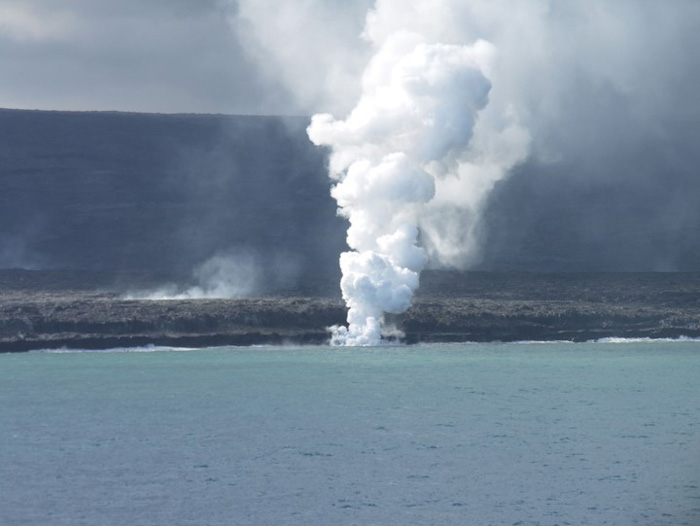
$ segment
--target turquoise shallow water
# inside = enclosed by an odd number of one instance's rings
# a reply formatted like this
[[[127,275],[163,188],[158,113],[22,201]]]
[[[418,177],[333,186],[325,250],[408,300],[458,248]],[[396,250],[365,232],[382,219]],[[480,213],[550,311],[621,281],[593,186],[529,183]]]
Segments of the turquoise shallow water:
[[[227,348],[189,351],[37,353],[0,355],[0,525],[327,525],[331,524],[386,525],[700,525],[700,342],[639,342],[633,343],[441,345],[366,349],[294,348]]]

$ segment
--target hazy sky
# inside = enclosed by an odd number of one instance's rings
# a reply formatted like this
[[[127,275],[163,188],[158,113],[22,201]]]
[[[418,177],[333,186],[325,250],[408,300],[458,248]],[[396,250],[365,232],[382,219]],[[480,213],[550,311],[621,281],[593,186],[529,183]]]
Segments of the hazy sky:
[[[371,54],[370,46],[361,38],[371,0],[19,0],[0,0],[0,107],[48,109],[247,113],[290,113],[347,110],[356,99],[360,75]],[[549,0],[530,0],[513,7],[511,2],[456,1],[440,2],[449,12],[441,17],[436,3],[417,0],[399,12],[386,15],[396,25],[411,28],[412,20],[423,24],[427,16],[413,16],[425,7],[431,18],[451,21],[455,28],[445,38],[468,41],[483,37],[496,45],[502,55],[507,78],[500,90],[520,90],[521,105],[533,106],[538,114],[555,111],[551,105],[572,104],[561,99],[561,92],[575,99],[583,84],[607,87],[663,112],[697,112],[698,30],[700,3],[694,0],[638,0],[553,2]]]
[[[268,78],[264,79],[243,52],[232,23],[236,8],[233,2],[208,0],[0,0],[0,107],[13,108],[81,110],[114,110],[160,112],[287,113],[293,109],[284,91]]]

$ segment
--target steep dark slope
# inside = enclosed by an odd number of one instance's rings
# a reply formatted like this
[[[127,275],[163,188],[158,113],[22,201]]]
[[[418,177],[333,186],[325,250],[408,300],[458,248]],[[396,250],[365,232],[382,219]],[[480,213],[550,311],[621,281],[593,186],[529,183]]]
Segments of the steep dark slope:
[[[253,262],[260,271],[256,293],[290,292],[337,294],[338,269],[337,256],[345,247],[345,222],[336,216],[325,167],[326,151],[312,146],[305,134],[308,118],[205,115],[173,115],[90,112],[85,113],[0,110],[0,268],[77,269],[105,272],[122,284],[193,283],[193,271],[216,255]],[[481,270],[552,272],[700,271],[700,155],[693,142],[695,123],[687,123],[688,133],[632,141],[624,148],[601,148],[586,156],[577,151],[558,160],[531,159],[495,186],[481,224],[483,238]]]
[[[104,113],[39,112],[0,110],[0,268],[22,267],[101,270],[123,275],[141,273],[165,280],[187,280],[194,268],[216,254],[247,255],[269,275],[259,281],[281,288],[337,279],[337,256],[343,246],[345,225],[336,216],[324,167],[325,152],[311,145],[305,136],[306,118]]]

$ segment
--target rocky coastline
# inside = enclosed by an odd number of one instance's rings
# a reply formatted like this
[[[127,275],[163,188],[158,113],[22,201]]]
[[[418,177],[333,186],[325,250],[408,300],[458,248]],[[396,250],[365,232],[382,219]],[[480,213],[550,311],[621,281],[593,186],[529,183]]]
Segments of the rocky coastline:
[[[230,345],[325,344],[329,339],[327,327],[344,322],[345,310],[342,300],[331,290],[327,294],[303,295],[291,291],[287,295],[237,299],[141,300],[126,299],[122,292],[106,286],[112,279],[70,273],[14,270],[0,272],[0,352],[18,352],[41,349],[103,349],[141,346],[204,347]],[[387,316],[387,322],[397,328],[403,343],[436,342],[551,340],[585,341],[609,337],[642,338],[700,337],[700,273],[548,274],[509,273],[427,272],[411,309],[404,314]]]

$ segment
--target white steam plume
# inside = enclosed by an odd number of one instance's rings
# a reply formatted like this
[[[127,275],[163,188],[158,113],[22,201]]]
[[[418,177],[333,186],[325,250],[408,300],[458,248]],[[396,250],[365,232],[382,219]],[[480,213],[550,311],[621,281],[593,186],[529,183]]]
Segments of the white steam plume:
[[[351,250],[340,257],[342,295],[348,307],[348,327],[334,327],[332,343],[352,345],[376,345],[381,341],[383,313],[401,313],[410,307],[412,297],[419,284],[419,275],[430,257],[450,263],[463,253],[465,244],[473,243],[473,230],[479,206],[495,181],[526,154],[527,136],[501,108],[492,111],[481,126],[482,114],[489,103],[490,82],[486,75],[496,49],[483,39],[469,44],[448,44],[432,40],[420,32],[398,31],[384,34],[374,44],[376,51],[362,77],[362,96],[345,120],[338,120],[327,114],[315,115],[307,131],[314,144],[331,146],[330,175],[336,182],[331,193],[339,205],[339,213],[350,221],[347,242]],[[455,215],[454,208],[462,209],[472,216],[467,223],[449,224],[452,217],[464,218],[463,214]],[[382,23],[379,11],[373,11],[365,36],[371,39],[372,24]]]
[[[417,1],[408,5],[397,0],[378,0],[366,16],[362,40],[351,41],[349,30],[357,16],[347,17],[347,9],[332,1],[310,0],[294,7],[294,29],[297,34],[305,27],[314,35],[310,41],[292,39],[282,47],[270,35],[289,33],[289,21],[268,11],[261,17],[256,1],[239,0],[238,28],[243,24],[254,56],[266,52],[275,64],[284,64],[280,71],[304,108],[315,98],[332,111],[349,114],[341,119],[326,113],[315,115],[307,131],[313,143],[331,147],[329,174],[335,183],[331,193],[338,203],[339,213],[350,221],[347,240],[350,251],[341,254],[341,289],[348,308],[348,327],[334,328],[333,343],[353,345],[373,345],[381,342],[383,313],[401,313],[409,307],[425,265],[466,266],[476,257],[476,235],[481,209],[493,185],[528,154],[530,139],[505,91],[492,82],[499,49],[480,37],[479,25],[463,23],[474,13],[455,0]],[[314,14],[320,6],[330,23],[317,32]],[[310,86],[307,81],[325,73],[329,75]],[[359,60],[371,57],[360,76]],[[356,92],[360,97],[354,105],[348,99]],[[487,8],[480,18],[495,14]],[[294,67],[309,74],[294,75]]]

